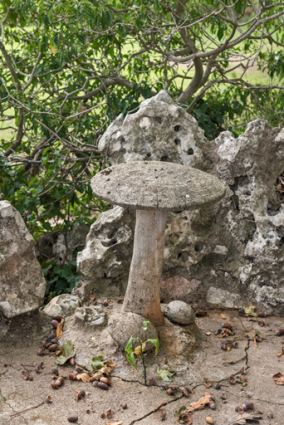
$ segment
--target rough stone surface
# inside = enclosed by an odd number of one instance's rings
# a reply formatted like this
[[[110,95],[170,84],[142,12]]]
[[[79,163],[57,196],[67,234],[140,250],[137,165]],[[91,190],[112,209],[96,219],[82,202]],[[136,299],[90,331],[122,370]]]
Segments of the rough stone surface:
[[[192,303],[193,307],[202,307],[207,301],[216,306],[216,297],[212,295],[212,287],[220,291],[217,298],[230,305],[231,293],[240,296],[238,303],[245,305],[253,300],[255,304],[269,312],[284,314],[284,197],[281,192],[282,188],[278,178],[284,170],[284,129],[271,127],[263,120],[257,120],[249,123],[244,134],[236,138],[230,132],[226,131],[213,141],[207,141],[193,118],[185,114],[163,93],[142,103],[139,111],[123,120],[121,116],[107,131],[101,140],[100,147],[112,164],[132,160],[145,160],[148,146],[142,137],[136,137],[135,126],[141,119],[143,124],[150,112],[149,119],[154,124],[145,130],[145,141],[151,138],[151,155],[148,160],[164,159],[168,148],[168,159],[182,164],[191,165],[218,177],[226,184],[227,190],[225,198],[213,207],[168,214],[168,218],[165,239],[165,254],[161,293],[164,303],[176,298]],[[117,293],[118,280],[99,281],[83,266],[81,270],[90,289],[99,287],[99,293]],[[120,262],[122,281],[120,288],[124,293],[132,250],[132,235],[123,246],[125,255],[121,255]],[[183,117],[182,127],[185,135],[181,144],[188,147],[181,151],[178,145],[172,144],[167,132],[172,132],[172,122],[178,124],[174,116]],[[120,252],[118,247],[111,247],[105,250],[100,262],[96,263],[96,275],[101,275],[105,266],[105,258],[110,268],[109,251],[115,259]],[[123,234],[123,228],[132,229],[129,211],[120,212],[120,219],[114,222]],[[156,123],[154,119],[163,109],[169,118],[167,124],[154,134]],[[192,163],[188,164],[183,153],[192,148],[192,136],[195,141],[193,160],[196,152],[200,153]],[[183,282],[180,294],[178,282],[182,278],[191,283]],[[89,245],[94,242],[93,236],[89,236]],[[192,288],[192,281],[201,283]],[[104,222],[104,212],[99,219]],[[170,282],[169,290],[164,284]],[[120,143],[114,142],[116,135]],[[100,238],[100,233],[96,232],[96,238]],[[120,137],[124,138],[127,143],[122,142]],[[80,256],[85,257],[85,249]],[[276,190],[275,183],[280,184]]]
[[[169,320],[165,318],[163,326],[158,327],[159,335],[160,340],[162,341],[163,349],[167,351],[169,355],[178,358],[188,359],[198,344],[198,339],[200,339],[200,332],[195,324],[188,326],[182,326],[175,325]]]
[[[171,98],[165,91],[162,91],[155,96],[142,102],[138,111],[123,118],[123,114],[119,115],[115,121],[110,125],[99,141],[99,148],[102,152],[110,161],[113,165],[126,162],[147,160],[172,162],[179,163],[190,166],[196,166],[202,163],[204,159],[202,148],[207,142],[203,131],[199,128],[196,120],[185,112],[185,110],[177,106]]]
[[[133,247],[133,239],[135,220],[134,212],[117,206],[105,213],[101,214],[91,228],[87,238],[85,250],[79,252],[77,257],[78,271],[84,275],[85,279],[78,284],[74,292],[82,297],[87,299],[91,293],[98,295],[108,296],[119,295],[124,293],[127,283],[128,276]]]
[[[69,231],[66,235],[60,232],[48,232],[40,236],[36,242],[35,248],[35,252],[37,257],[40,261],[49,261],[53,260],[57,266],[61,266],[67,262],[65,261],[70,261],[73,259],[72,254],[74,250],[80,250],[84,248],[86,241],[87,234],[89,233],[90,228],[88,225],[84,224],[75,223],[74,227]]]
[[[91,185],[94,192],[99,198],[117,205],[139,209],[156,209],[170,211],[174,211],[194,209],[211,205],[222,199],[225,194],[225,187],[221,181],[209,174],[193,168],[178,164],[153,161],[136,161],[116,165],[103,170],[92,178]]]
[[[182,301],[173,301],[168,304],[165,310],[164,314],[168,319],[172,321],[180,324],[185,325],[191,324],[195,322],[195,314],[191,306]]]
[[[55,297],[46,305],[44,309],[44,313],[48,315],[48,316],[61,315],[65,317],[72,315],[79,306],[79,299],[76,295],[66,294],[62,294]]]
[[[0,312],[9,319],[21,314],[37,309],[43,302],[46,284],[40,265],[35,257],[34,246],[34,241],[31,235],[28,231],[23,220],[20,215],[12,206],[8,201],[0,201]]]
[[[101,327],[105,325],[106,323],[106,315],[102,307],[98,306],[92,306],[90,307],[78,307],[75,312],[75,320],[78,325],[86,325],[92,327]]]
[[[218,307],[233,308],[240,308],[243,306],[243,302],[241,298],[241,295],[239,294],[213,287],[210,287],[207,293],[207,302],[215,307],[220,306]]]
[[[119,346],[125,348],[131,336],[133,336],[134,341],[134,346],[139,345],[141,340],[145,341],[148,339],[158,339],[158,333],[155,327],[151,323],[147,330],[143,327],[143,323],[146,319],[134,313],[126,312],[121,313],[117,313],[111,316],[108,323],[108,329],[109,333],[113,339]]]
[[[161,299],[163,303],[168,303],[172,300],[182,300],[187,303],[191,303],[197,295],[202,281],[195,279],[188,280],[182,276],[175,276],[161,281]]]

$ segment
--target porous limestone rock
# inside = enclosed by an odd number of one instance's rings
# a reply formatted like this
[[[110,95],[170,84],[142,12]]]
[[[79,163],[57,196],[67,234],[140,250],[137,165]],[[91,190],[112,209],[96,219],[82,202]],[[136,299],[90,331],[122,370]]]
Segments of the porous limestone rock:
[[[98,306],[92,306],[88,307],[78,307],[75,312],[75,322],[80,325],[85,325],[89,327],[103,327],[106,323],[106,315],[102,307]]]
[[[217,176],[226,184],[227,193],[224,199],[211,208],[169,213],[165,236],[165,251],[161,295],[164,303],[176,298],[192,304],[194,308],[203,306],[208,302],[211,306],[220,307],[225,304],[235,307],[252,303],[270,312],[284,314],[284,186],[278,178],[284,170],[284,129],[270,127],[265,120],[256,120],[248,124],[245,133],[236,138],[228,131],[222,133],[213,141],[206,140],[196,121],[173,102],[164,91],[142,103],[138,112],[127,116],[123,121],[122,115],[111,125],[101,139],[99,147],[113,165],[122,161],[145,160],[167,160],[193,166]],[[98,227],[95,233],[89,234],[87,246],[80,257],[96,258],[95,268],[85,267],[79,259],[80,269],[85,278],[85,292],[96,291],[100,294],[124,294],[131,257],[134,220],[127,210],[119,209],[113,221],[104,216],[113,212],[100,214],[100,223],[105,223],[102,233]],[[124,238],[123,251],[115,244],[92,255],[91,248],[100,246],[100,240],[115,226],[123,236],[124,232],[130,237]],[[114,267],[117,271],[116,276],[102,279],[102,275],[112,269],[112,258]],[[192,155],[184,155],[190,148],[194,151]],[[181,143],[176,144],[173,135],[180,139]]]
[[[146,319],[137,314],[128,312],[124,312],[122,313],[116,313],[110,317],[108,324],[108,329],[109,333],[115,342],[121,347],[125,348],[132,335],[133,339],[133,348],[139,345],[141,340],[144,342],[148,339],[158,339],[158,334],[157,330],[151,322],[150,325],[147,329],[143,324]],[[150,344],[147,348],[151,349]]]
[[[80,250],[84,248],[86,241],[86,237],[89,232],[90,228],[87,224],[80,224],[76,222],[73,228],[65,234],[59,231],[55,232],[47,232],[42,235],[38,238],[36,242],[35,249],[36,255],[39,261],[49,261],[53,260],[56,265],[60,267],[68,261],[70,262],[73,258],[72,254],[74,250]]]
[[[43,302],[46,284],[40,265],[36,258],[34,248],[34,241],[18,211],[14,209],[8,201],[0,201],[0,311],[6,318],[10,319],[21,314],[32,311],[38,308]]]
[[[86,246],[83,251],[78,253],[77,259],[78,267],[78,271],[82,273],[85,279],[78,284],[74,292],[83,297],[88,298],[91,293],[98,295],[109,296],[117,296],[124,292],[127,285],[128,274],[132,255],[133,239],[135,220],[134,212],[117,206],[100,215],[96,222],[92,225],[86,241]]]
[[[199,128],[196,120],[192,117],[182,108],[178,107],[166,91],[161,91],[155,96],[142,102],[137,113],[129,114],[124,118],[122,113],[116,119],[108,128],[101,138],[98,147],[102,152],[110,161],[112,165],[125,162],[145,160],[175,162],[190,166],[196,166],[204,161],[202,148],[206,141],[203,131]]]
[[[175,301],[171,301],[166,307],[164,311],[164,314],[170,321],[184,325],[188,325],[194,323],[195,321],[195,314],[191,306],[182,301],[176,300]]]
[[[46,305],[44,309],[44,313],[48,315],[48,316],[61,315],[65,317],[71,316],[79,306],[79,299],[76,295],[68,294],[62,294],[55,297]]]
[[[161,350],[166,351],[167,355],[171,357],[185,359],[189,359],[193,351],[198,345],[198,341],[201,337],[200,332],[196,324],[192,324],[187,326],[181,326],[174,324],[169,320],[165,318],[163,326],[158,327],[160,342],[161,340]]]

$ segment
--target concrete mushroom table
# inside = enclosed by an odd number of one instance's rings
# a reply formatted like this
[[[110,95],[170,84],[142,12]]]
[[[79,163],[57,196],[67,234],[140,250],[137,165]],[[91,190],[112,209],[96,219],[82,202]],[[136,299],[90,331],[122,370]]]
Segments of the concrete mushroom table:
[[[156,326],[163,325],[163,316],[160,305],[160,283],[162,271],[164,251],[164,238],[167,214],[168,211],[179,211],[199,208],[204,206],[208,206],[220,200],[225,195],[225,187],[222,182],[215,177],[196,169],[174,163],[151,161],[138,161],[134,162],[124,163],[107,168],[96,175],[91,182],[92,189],[98,197],[113,204],[136,209],[136,222],[133,255],[129,275],[128,285],[123,305],[122,311],[135,313],[146,318]]]

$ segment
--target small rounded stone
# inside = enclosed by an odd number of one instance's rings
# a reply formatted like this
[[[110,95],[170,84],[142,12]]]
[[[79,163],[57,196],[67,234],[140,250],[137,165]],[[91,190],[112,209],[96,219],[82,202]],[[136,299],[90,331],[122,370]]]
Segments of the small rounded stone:
[[[173,301],[169,303],[165,309],[164,315],[170,320],[177,323],[185,325],[193,324],[195,321],[195,314],[191,306],[186,303],[182,301]]]

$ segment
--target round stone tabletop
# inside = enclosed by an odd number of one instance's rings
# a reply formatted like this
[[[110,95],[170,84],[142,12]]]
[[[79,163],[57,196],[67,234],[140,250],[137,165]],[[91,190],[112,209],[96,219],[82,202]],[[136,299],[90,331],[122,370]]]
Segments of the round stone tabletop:
[[[94,176],[91,181],[92,189],[97,196],[103,200],[117,205],[139,209],[156,209],[174,211],[193,209],[212,204],[220,200],[225,195],[225,186],[220,180],[209,174],[188,166],[173,163],[154,161],[137,161],[133,162],[123,163],[105,169]]]

